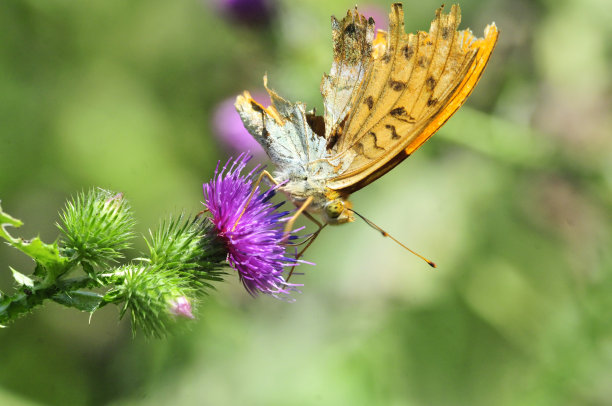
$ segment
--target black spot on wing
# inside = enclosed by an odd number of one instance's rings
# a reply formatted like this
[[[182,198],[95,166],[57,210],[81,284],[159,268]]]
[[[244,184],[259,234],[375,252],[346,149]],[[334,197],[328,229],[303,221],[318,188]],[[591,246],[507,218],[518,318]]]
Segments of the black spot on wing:
[[[400,116],[406,115],[406,111],[404,107],[399,107],[392,109],[390,112],[391,115],[395,117]]]
[[[430,91],[433,90],[436,84],[436,80],[432,77],[431,76],[426,79],[426,85],[427,87]]]
[[[406,83],[401,81],[393,80],[392,79],[389,83],[391,88],[395,91],[403,91],[406,87]]]
[[[443,26],[441,33],[442,37],[444,40],[448,39],[449,35],[450,35],[451,31],[450,27],[446,26],[444,28]]]
[[[401,49],[402,53],[406,60],[409,60],[414,54],[414,50],[412,46],[406,45]]]
[[[381,150],[385,150],[384,148],[379,146],[378,143],[377,136],[375,132],[371,131],[369,133],[373,138],[373,144],[376,149]]]
[[[397,128],[393,125],[388,124],[384,126],[386,128],[390,130],[391,130],[391,137],[394,141],[395,140],[402,138],[397,134],[396,129]]]
[[[365,152],[365,150],[364,146],[362,142],[359,142],[353,147],[358,154],[359,155],[366,157],[368,159],[373,159],[373,157],[368,156]]]
[[[393,55],[395,52],[395,48],[392,46],[390,46],[386,51],[382,58],[381,58],[384,63],[388,63],[391,59]]]
[[[393,109],[389,112],[394,118],[409,123],[414,123],[415,119],[411,116],[408,115],[404,107],[398,107]]]
[[[355,24],[353,23],[351,23],[347,25],[346,26],[344,29],[344,33],[347,35],[355,35],[357,31],[357,28]]]

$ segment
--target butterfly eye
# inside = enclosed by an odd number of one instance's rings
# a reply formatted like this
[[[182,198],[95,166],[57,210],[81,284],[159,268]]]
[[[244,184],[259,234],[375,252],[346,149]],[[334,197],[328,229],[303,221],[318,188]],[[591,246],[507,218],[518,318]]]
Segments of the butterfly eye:
[[[331,202],[326,205],[325,208],[326,213],[328,217],[333,219],[337,218],[341,215],[344,210],[344,206],[341,202],[335,201],[337,202]]]

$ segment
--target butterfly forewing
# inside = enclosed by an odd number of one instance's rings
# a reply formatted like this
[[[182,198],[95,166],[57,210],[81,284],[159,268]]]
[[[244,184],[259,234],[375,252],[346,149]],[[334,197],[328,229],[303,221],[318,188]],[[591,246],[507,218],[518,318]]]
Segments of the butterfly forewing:
[[[372,61],[372,44],[374,37],[374,23],[372,19],[367,20],[355,10],[349,10],[343,20],[339,21],[332,17],[332,34],[334,45],[333,63],[329,75],[324,75],[321,85],[321,92],[324,96],[324,114],[326,133],[326,139],[336,135],[331,132],[338,129],[340,124],[349,112],[352,105],[352,100],[363,80],[364,74],[368,71]]]
[[[457,31],[460,20],[459,6],[453,6],[449,14],[445,14],[439,9],[428,33],[405,34],[401,4],[393,4],[390,16],[390,33],[379,32],[375,40],[369,69],[365,72],[361,86],[357,87],[351,99],[351,109],[340,131],[334,130],[340,135],[332,150],[328,152],[329,162],[341,169],[340,174],[327,182],[328,187],[348,193],[354,192],[381,176],[407,157],[433,134],[463,103],[477,82],[489,58],[497,39],[497,28],[493,25],[487,27],[485,39],[476,39],[469,30]]]
[[[291,103],[283,98],[267,87],[267,82],[264,78],[264,83],[272,101],[272,105],[265,108],[254,100],[248,92],[237,97],[235,106],[246,128],[263,147],[274,164],[285,173],[305,173],[310,162],[315,161],[325,154],[325,139],[314,132],[308,122],[309,115],[306,111],[306,107],[302,102]]]

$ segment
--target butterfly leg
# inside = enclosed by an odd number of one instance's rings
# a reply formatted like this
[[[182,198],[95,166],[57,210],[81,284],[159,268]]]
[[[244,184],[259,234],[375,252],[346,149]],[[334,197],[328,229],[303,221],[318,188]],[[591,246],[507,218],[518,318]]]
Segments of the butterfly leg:
[[[310,195],[302,204],[294,214],[287,222],[285,226],[284,232],[283,241],[286,242],[295,222],[299,216],[299,215],[303,213],[307,214],[305,211],[308,206],[313,202],[314,198]],[[319,222],[315,220],[312,216],[308,216],[313,220],[320,226]]]
[[[304,202],[294,214],[291,218],[287,223],[285,227],[283,241],[287,241],[290,233],[296,220],[300,214],[304,214],[307,218],[314,222],[318,226],[318,230],[311,236],[309,241],[305,247],[296,255],[295,260],[299,259],[304,253],[308,247],[312,244],[324,226],[317,220],[311,215],[305,211],[307,207],[311,204],[314,199],[311,195]],[[293,266],[289,272],[286,281],[288,281],[294,272],[295,266]]]
[[[296,254],[295,259],[298,260],[306,251],[309,248],[320,233],[327,224],[323,224],[323,225],[308,213],[304,213],[306,217],[310,219],[318,225],[318,230],[313,233],[309,238],[309,240],[307,244],[300,252]],[[294,265],[289,272],[287,276],[286,281],[288,282],[294,272],[296,266]]]
[[[278,185],[279,183],[267,170],[263,170],[260,174],[255,183],[245,205],[242,210],[232,229],[235,229],[239,221],[244,214],[251,200],[263,178],[265,175],[274,185]]]
[[[317,227],[317,231],[316,231],[308,236],[305,240],[299,243],[295,244],[286,244],[288,245],[292,245],[299,246],[307,243],[309,244],[311,239],[316,238],[316,236],[325,225],[321,224],[318,220],[309,213],[305,211],[301,213],[307,218],[313,222]]]
[[[195,215],[195,218],[196,220],[202,217],[202,215],[210,211],[208,210],[210,209],[205,209],[201,211]]]

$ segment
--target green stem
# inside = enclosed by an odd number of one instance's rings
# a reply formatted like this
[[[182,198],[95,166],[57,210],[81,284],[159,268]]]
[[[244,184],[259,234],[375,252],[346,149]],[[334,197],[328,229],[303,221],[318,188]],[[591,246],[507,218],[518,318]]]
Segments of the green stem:
[[[77,295],[81,297],[88,295],[92,296],[92,301],[94,296],[100,298],[99,308],[106,303],[102,302],[102,295],[81,289],[91,289],[100,286],[100,281],[87,276],[69,279],[57,279],[51,284],[47,284],[46,282],[38,283],[33,287],[22,287],[20,291],[11,296],[4,296],[0,302],[0,325],[12,322],[18,318],[33,311],[37,307],[42,305],[45,300],[50,299],[63,304],[67,305],[65,298]],[[69,306],[78,307],[72,304]]]
[[[42,287],[24,288],[19,292],[12,296],[4,297],[0,305],[0,324],[5,324],[14,320],[30,312],[36,307],[41,305],[45,299],[49,298],[58,292],[57,286],[53,285],[52,286]]]

